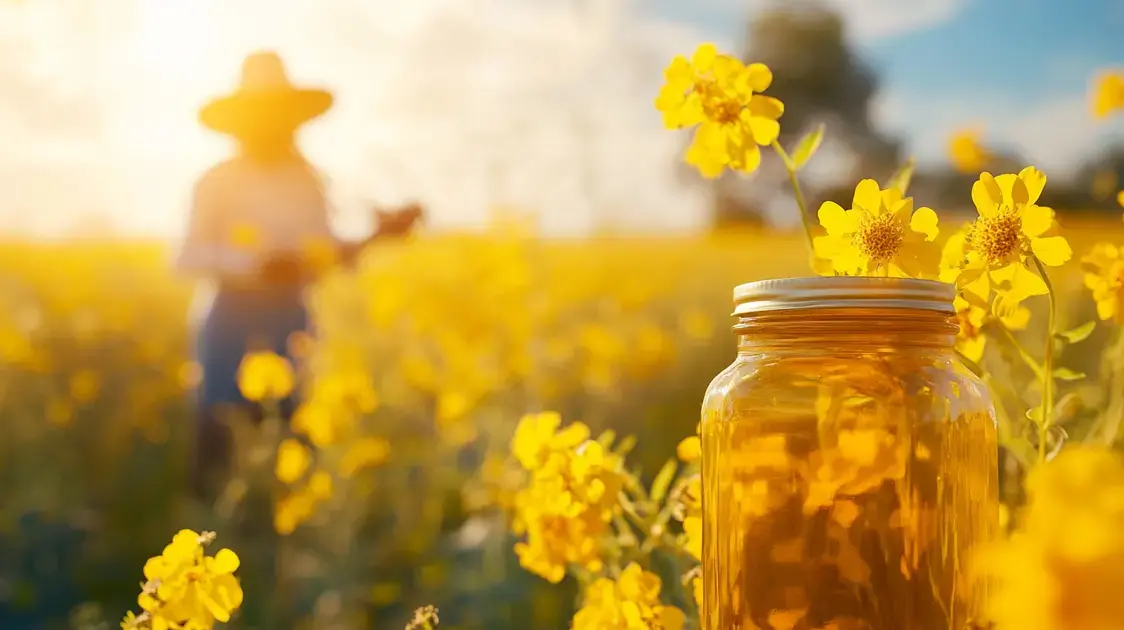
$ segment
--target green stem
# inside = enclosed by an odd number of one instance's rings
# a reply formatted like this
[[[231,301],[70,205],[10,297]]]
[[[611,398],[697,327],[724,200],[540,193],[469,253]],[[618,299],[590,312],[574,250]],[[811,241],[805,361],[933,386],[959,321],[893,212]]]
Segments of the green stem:
[[[800,213],[801,223],[804,228],[810,253],[814,257],[814,248],[813,233],[806,202],[799,184],[797,174],[790,157],[777,140],[774,140],[771,145],[782,161],[787,173],[794,192],[795,199]]]
[[[1009,328],[998,318],[992,318],[991,322],[997,330],[1001,332],[1004,340],[1012,346],[1017,352],[1025,364],[1032,370],[1036,377],[1043,378],[1043,368],[1017,339]]]
[[[1042,378],[1043,388],[1043,401],[1042,418],[1039,431],[1039,464],[1045,463],[1046,459],[1048,431],[1052,423],[1054,408],[1054,382],[1053,373],[1054,351],[1054,339],[1056,324],[1056,314],[1057,308],[1055,291],[1049,279],[1044,266],[1036,257],[1032,257],[1038,272],[1046,285],[1049,301],[1047,332]]]

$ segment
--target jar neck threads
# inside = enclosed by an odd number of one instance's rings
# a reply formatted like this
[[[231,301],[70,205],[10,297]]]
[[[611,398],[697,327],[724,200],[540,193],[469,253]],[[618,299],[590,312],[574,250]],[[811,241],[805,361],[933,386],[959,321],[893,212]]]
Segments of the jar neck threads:
[[[765,349],[806,353],[811,352],[838,352],[881,353],[910,348],[928,348],[932,350],[952,352],[958,328],[948,314],[930,310],[894,308],[813,308],[796,310],[782,310],[741,315],[732,330],[738,337],[739,352],[757,352]]]

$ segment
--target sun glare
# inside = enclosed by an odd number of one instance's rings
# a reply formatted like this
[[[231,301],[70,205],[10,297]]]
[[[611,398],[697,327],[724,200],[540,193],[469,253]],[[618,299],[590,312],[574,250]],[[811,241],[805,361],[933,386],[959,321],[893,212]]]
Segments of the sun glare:
[[[140,18],[137,24],[137,35],[140,52],[152,63],[166,67],[171,72],[198,75],[206,71],[205,65],[206,55],[200,53],[208,41],[213,39],[214,26],[208,3],[179,0],[140,0]]]

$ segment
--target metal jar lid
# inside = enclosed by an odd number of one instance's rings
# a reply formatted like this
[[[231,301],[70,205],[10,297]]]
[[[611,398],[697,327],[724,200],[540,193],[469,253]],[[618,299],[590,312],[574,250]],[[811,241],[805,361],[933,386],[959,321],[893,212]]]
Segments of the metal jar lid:
[[[839,276],[764,280],[740,285],[734,289],[735,316],[744,316],[758,313],[804,309],[867,308],[887,308],[937,311],[951,315],[956,313],[953,304],[955,289],[952,284],[920,279]]]

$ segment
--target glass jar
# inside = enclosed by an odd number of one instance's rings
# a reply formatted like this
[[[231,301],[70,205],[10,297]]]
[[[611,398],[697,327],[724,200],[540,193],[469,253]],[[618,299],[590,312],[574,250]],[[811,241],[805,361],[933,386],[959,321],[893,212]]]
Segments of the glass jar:
[[[707,630],[962,630],[980,622],[985,585],[972,579],[967,567],[974,546],[998,534],[998,457],[996,417],[983,383],[958,361],[953,350],[955,332],[952,285],[913,279],[828,277],[764,281],[741,285],[734,292],[738,357],[709,386],[702,408],[703,473],[703,627]]]

